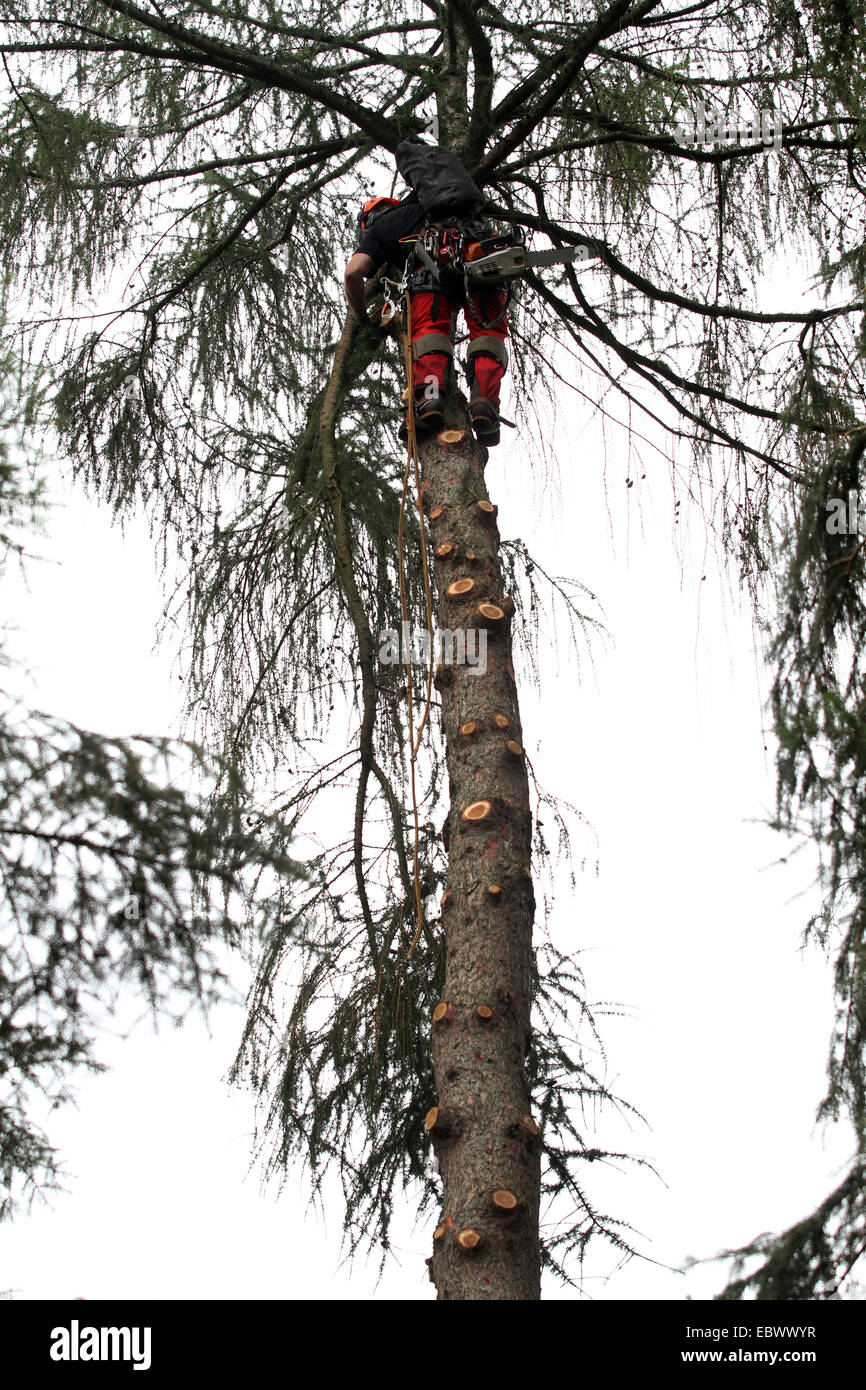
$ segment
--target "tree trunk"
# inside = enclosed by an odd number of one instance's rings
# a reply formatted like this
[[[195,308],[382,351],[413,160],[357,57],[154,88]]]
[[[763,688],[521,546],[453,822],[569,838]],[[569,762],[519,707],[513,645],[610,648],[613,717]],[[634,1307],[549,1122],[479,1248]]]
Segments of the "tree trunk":
[[[497,525],[483,479],[487,450],[476,444],[469,429],[465,398],[452,384],[446,400],[446,430],[421,446],[425,499],[433,542],[439,631],[486,633],[487,670],[445,658],[437,677],[452,801],[444,832],[449,853],[449,878],[441,912],[446,944],[445,993],[431,1020],[437,1101],[425,1121],[437,1156],[443,1187],[443,1207],[434,1238],[431,1274],[440,1300],[537,1300],[540,1296],[539,1214],[540,1138],[531,1115],[525,1061],[529,1038],[534,895],[530,872],[531,824],[528,784],[511,654],[510,618],[514,602],[504,597]],[[460,435],[449,442],[448,429]]]

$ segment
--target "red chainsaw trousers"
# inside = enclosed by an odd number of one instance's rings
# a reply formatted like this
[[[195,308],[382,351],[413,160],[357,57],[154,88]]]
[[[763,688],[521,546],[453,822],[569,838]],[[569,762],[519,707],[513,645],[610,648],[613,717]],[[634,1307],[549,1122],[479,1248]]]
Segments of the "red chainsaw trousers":
[[[474,377],[472,398],[483,397],[498,407],[501,383],[506,369],[507,316],[505,312],[506,295],[503,289],[487,288],[471,292],[462,307],[469,335],[468,360]],[[450,340],[453,301],[446,293],[419,290],[411,293],[411,340],[414,345],[429,334],[441,334]],[[434,379],[438,390],[444,393],[445,375],[449,353],[433,350],[413,358],[413,386],[416,399],[422,398]],[[489,341],[485,344],[478,342],[484,338]]]

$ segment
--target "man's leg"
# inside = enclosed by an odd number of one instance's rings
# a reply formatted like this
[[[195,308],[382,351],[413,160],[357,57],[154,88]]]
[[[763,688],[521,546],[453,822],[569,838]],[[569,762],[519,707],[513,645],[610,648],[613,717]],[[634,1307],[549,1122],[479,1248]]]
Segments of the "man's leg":
[[[452,301],[446,293],[429,288],[410,289],[411,311],[411,335],[413,366],[413,390],[417,421],[433,428],[441,423],[443,417],[446,375],[453,353],[453,348],[450,335],[452,310]]]
[[[485,289],[470,292],[464,310],[470,339],[467,354],[467,370],[470,387],[470,414],[475,432],[480,441],[490,445],[499,443],[499,409],[500,389],[508,361],[506,342],[507,335],[506,294],[504,289]]]

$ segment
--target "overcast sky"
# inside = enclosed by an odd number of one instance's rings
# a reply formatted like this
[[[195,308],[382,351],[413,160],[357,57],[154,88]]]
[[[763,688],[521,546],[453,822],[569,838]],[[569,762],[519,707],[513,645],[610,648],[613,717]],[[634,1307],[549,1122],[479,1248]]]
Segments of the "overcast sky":
[[[628,462],[622,441],[583,424],[589,411],[569,401],[557,426],[558,488],[532,465],[526,442],[509,434],[486,470],[504,538],[519,534],[552,573],[572,575],[599,595],[612,641],[595,640],[578,667],[547,630],[540,696],[522,684],[524,739],[541,785],[575,803],[590,825],[575,837],[576,892],[560,874],[552,929],[558,944],[581,954],[590,1000],[609,1003],[599,1009],[608,1083],[643,1113],[649,1124],[588,1117],[586,1140],[647,1158],[656,1172],[620,1167],[586,1173],[587,1191],[598,1205],[632,1225],[647,1257],[617,1271],[617,1255],[601,1248],[589,1259],[581,1294],[547,1282],[546,1298],[707,1298],[723,1285],[720,1268],[698,1268],[684,1278],[669,1268],[792,1222],[813,1208],[837,1180],[850,1146],[847,1134],[814,1131],[832,1015],[831,971],[815,950],[800,954],[800,933],[815,903],[807,857],[777,865],[791,847],[764,825],[773,803],[774,761],[761,714],[767,687],[747,609],[731,591],[684,496],[681,537],[669,472],[657,454]],[[376,1262],[341,1263],[341,1206],[334,1190],[317,1216],[300,1172],[288,1173],[282,1195],[248,1175],[253,1119],[250,1100],[221,1081],[237,1043],[243,1012],[227,1005],[212,1016],[210,1035],[199,1020],[156,1034],[131,1005],[123,1038],[101,1042],[111,1073],[81,1081],[78,1107],[49,1116],[49,1129],[72,1171],[68,1193],[1,1230],[0,1286],[19,1297],[432,1299],[425,1266],[434,1222],[413,1228],[411,1199],[398,1229],[398,1253],[378,1283]],[[15,646],[33,669],[31,704],[108,734],[178,733],[182,688],[169,648],[153,653],[154,632],[163,600],[145,525],[113,529],[108,511],[59,485],[43,563],[29,566],[29,589],[8,583],[21,632]]]

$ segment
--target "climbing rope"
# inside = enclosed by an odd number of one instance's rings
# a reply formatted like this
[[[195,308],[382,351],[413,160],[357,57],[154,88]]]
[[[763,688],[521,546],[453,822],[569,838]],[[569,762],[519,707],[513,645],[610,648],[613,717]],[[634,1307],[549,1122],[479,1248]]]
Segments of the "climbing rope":
[[[398,560],[401,615],[401,636],[405,638],[408,632],[408,608],[406,592],[404,544],[404,526],[410,474],[414,472],[421,541],[422,568],[425,598],[428,647],[427,683],[423,713],[416,733],[414,726],[411,640],[406,643],[407,692],[410,765],[410,780],[414,833],[414,880],[417,926],[407,955],[412,955],[423,928],[423,909],[421,895],[419,857],[419,821],[416,782],[416,762],[422,736],[431,708],[433,676],[433,618],[420,471],[415,426],[411,334],[411,298],[407,288],[405,294],[406,316],[404,335],[404,357],[407,383],[406,392],[407,416],[407,452],[398,525]]]

